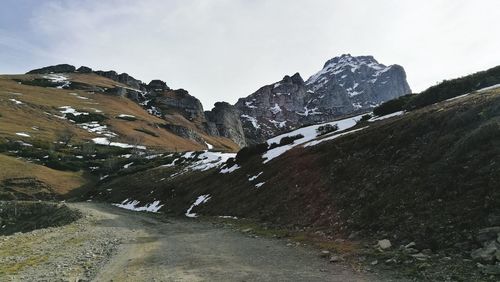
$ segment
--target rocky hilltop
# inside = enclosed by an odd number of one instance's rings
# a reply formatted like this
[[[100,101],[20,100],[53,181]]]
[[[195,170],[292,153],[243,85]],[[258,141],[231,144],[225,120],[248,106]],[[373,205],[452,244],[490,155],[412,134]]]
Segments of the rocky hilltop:
[[[406,80],[406,75],[403,67],[396,65],[386,66],[377,62],[372,56],[353,56],[346,54],[327,61],[322,70],[312,76],[305,82],[297,72],[293,77],[286,76],[280,81],[263,87],[247,97],[239,99],[235,106],[240,110],[245,134],[249,143],[257,143],[285,131],[308,124],[328,121],[343,115],[359,112],[366,111],[388,100],[410,93],[411,90]]]

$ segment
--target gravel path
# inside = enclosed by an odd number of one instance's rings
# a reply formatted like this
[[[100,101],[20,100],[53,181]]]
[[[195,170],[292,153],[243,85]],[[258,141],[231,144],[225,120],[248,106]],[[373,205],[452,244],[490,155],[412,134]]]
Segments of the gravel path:
[[[0,237],[0,281],[183,281],[375,281],[376,278],[356,273],[339,264],[331,264],[319,258],[317,252],[301,247],[287,246],[286,241],[274,239],[256,238],[228,229],[217,227],[210,223],[189,219],[173,219],[164,220],[157,216],[123,210],[109,205],[92,203],[77,203],[69,205],[82,211],[85,216],[80,220],[64,227],[43,229],[28,233],[4,237]]]

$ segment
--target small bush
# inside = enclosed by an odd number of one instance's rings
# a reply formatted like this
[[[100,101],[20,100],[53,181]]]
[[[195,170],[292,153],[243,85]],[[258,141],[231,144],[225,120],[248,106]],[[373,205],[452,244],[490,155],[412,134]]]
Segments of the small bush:
[[[242,148],[237,154],[236,157],[236,163],[241,164],[247,161],[253,156],[254,156],[262,154],[268,150],[268,144],[266,143],[261,143],[259,144]]]
[[[140,132],[150,135],[154,137],[158,137],[160,136],[156,133],[150,130],[143,128],[136,128],[133,130]]]
[[[301,134],[296,134],[298,135],[290,136],[286,136],[280,139],[280,140],[279,144],[275,143],[272,143],[269,147],[269,149],[273,149],[274,148],[283,146],[291,144],[296,140],[305,137]]]
[[[416,95],[410,94],[409,95],[405,95],[389,101],[385,102],[378,106],[379,107],[374,108],[373,113],[376,116],[382,116],[390,114],[396,112],[404,110],[409,102],[416,97]]]
[[[326,124],[321,126],[316,129],[318,137],[338,130],[338,125],[336,124]]]
[[[92,122],[94,121],[101,122],[107,119],[107,117],[101,114],[97,113],[92,113],[77,115],[71,114],[73,113],[67,113],[69,114],[65,114],[65,117],[77,123],[83,123]]]
[[[363,115],[359,121],[360,122],[365,122],[369,120],[373,117],[371,114],[367,114]]]

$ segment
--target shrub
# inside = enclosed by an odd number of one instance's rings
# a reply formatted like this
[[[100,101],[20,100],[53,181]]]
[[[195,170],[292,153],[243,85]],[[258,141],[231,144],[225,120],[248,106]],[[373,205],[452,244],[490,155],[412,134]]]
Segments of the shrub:
[[[266,143],[260,143],[255,145],[249,146],[243,148],[237,153],[236,158],[236,163],[241,164],[247,161],[253,156],[259,155],[262,154],[268,150],[268,144]]]
[[[389,101],[385,102],[378,106],[379,107],[374,108],[373,113],[376,116],[382,116],[396,112],[404,110],[407,105],[413,98],[417,96],[418,95],[408,94]]]
[[[158,137],[160,136],[156,133],[150,130],[143,128],[136,128],[133,130],[140,132],[150,135],[154,137]]]
[[[290,136],[286,136],[280,139],[280,140],[279,144],[275,143],[272,143],[269,147],[269,149],[273,149],[274,148],[283,146],[291,144],[296,140],[305,137],[301,134],[296,134],[298,135]]]
[[[94,121],[101,122],[107,119],[107,117],[101,114],[97,113],[92,113],[77,115],[71,114],[73,113],[69,113],[65,115],[65,117],[77,123],[85,123]]]
[[[338,125],[336,124],[326,124],[321,126],[320,126],[316,129],[318,137],[319,136],[321,136],[331,132],[337,131],[338,129]]]
[[[363,115],[359,121],[360,122],[365,122],[369,120],[373,117],[372,114],[367,114]]]

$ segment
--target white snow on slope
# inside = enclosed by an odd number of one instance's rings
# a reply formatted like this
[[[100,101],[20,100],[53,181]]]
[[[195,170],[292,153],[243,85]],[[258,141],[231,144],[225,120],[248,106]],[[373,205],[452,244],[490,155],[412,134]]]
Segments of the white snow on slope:
[[[477,90],[478,92],[482,92],[492,90],[498,88],[500,88],[500,84],[498,84],[491,86],[487,87]]]
[[[252,176],[249,178],[248,177],[248,181],[252,181],[256,179],[262,174],[264,173],[262,171],[260,172],[256,175]]]
[[[59,111],[64,114],[72,114],[76,116],[81,115],[87,115],[90,113],[84,112],[79,112],[70,106],[62,106],[58,108],[62,109]]]
[[[204,141],[207,146],[208,150],[211,150],[215,147],[213,145],[205,141]]]
[[[146,148],[145,146],[139,145],[132,145],[124,143],[116,142],[109,141],[107,138],[103,137],[96,137],[98,138],[93,138],[92,140],[95,144],[102,145],[119,147],[124,148],[135,148],[145,150]]]
[[[282,111],[280,107],[276,102],[274,106],[270,108],[270,111],[275,115]]]
[[[264,163],[266,163],[298,145],[305,143],[314,139],[317,137],[317,128],[326,124],[335,125],[339,126],[337,131],[342,131],[352,127],[356,125],[357,121],[361,119],[362,115],[352,117],[348,118],[327,123],[323,124],[314,125],[306,127],[301,128],[272,138],[266,141],[269,145],[275,143],[279,144],[281,139],[288,136],[294,136],[300,134],[305,136],[301,138],[296,140],[291,144],[274,148],[270,150],[263,154]]]
[[[32,137],[30,135],[24,132],[18,132],[14,134],[16,134],[16,135],[24,137]]]
[[[365,126],[367,127],[364,127],[356,129],[349,131],[339,133],[322,139],[316,140],[311,141],[305,144],[304,143],[304,147],[313,146],[321,143],[327,141],[332,140],[345,135],[349,134],[366,129],[369,126]]]
[[[205,194],[207,195],[202,195],[197,198],[196,200],[190,207],[186,212],[185,215],[188,217],[193,218],[197,217],[197,214],[191,212],[193,208],[201,204],[205,203],[211,198],[209,194]]]
[[[8,99],[13,102],[17,105],[19,105],[24,104],[24,103],[18,100],[11,98],[12,99]]]
[[[116,117],[121,118],[137,118],[133,115],[125,114],[120,114]]]
[[[246,119],[250,122],[251,122],[255,129],[256,127],[256,129],[260,128],[260,125],[258,123],[257,119],[254,117],[244,114],[240,116]]]
[[[382,120],[393,117],[402,115],[406,112],[402,111],[398,111],[396,112],[382,116],[374,117],[368,120],[368,121],[372,122],[375,121]]]
[[[261,182],[254,185],[256,186],[254,187],[259,188],[265,184],[265,182]]]
[[[124,209],[136,211],[141,211],[152,212],[157,213],[161,207],[165,206],[164,205],[160,205],[160,201],[158,200],[146,205],[142,206],[138,206],[140,202],[136,200],[132,200],[126,199],[121,203],[117,204],[111,204],[113,205]]]
[[[50,75],[45,75],[42,77],[51,81],[51,82],[58,83],[63,83],[62,85],[55,87],[61,89],[70,85],[70,83],[67,79],[69,78],[65,76],[60,74],[48,74]]]
[[[220,173],[224,174],[231,173],[240,168],[241,167],[237,164],[234,164],[232,167],[226,168],[221,169]]]

